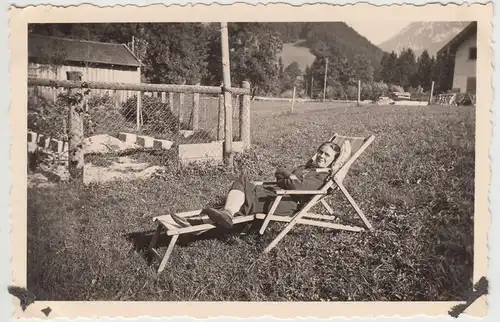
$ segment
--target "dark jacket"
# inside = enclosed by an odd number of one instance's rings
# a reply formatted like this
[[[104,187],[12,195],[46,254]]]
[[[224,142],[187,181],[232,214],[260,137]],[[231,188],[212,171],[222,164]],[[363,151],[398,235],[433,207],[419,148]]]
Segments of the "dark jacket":
[[[275,174],[277,182],[277,186],[272,187],[258,186],[254,185],[244,177],[241,178],[234,183],[232,189],[242,190],[245,194],[245,202],[240,211],[240,215],[245,215],[257,213],[267,213],[271,207],[276,197],[276,189],[293,190],[319,190],[324,184],[328,174],[324,172],[316,172],[316,168],[301,166],[292,171],[284,169],[279,169]],[[274,213],[276,215],[291,215],[299,209],[300,205],[310,199],[312,195],[295,195],[291,196],[287,195],[283,197]],[[298,178],[292,179],[288,178],[293,174]]]

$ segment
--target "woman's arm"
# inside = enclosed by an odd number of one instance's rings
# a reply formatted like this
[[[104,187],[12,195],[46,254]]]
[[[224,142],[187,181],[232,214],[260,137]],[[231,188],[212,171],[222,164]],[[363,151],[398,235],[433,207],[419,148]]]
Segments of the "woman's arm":
[[[275,173],[275,177],[279,182],[279,180],[289,178],[292,174],[292,172],[286,169],[278,169]]]
[[[280,188],[290,190],[319,190],[324,184],[325,180],[328,175],[327,173],[316,173],[313,175],[307,176],[303,178],[291,177],[278,180],[277,184]]]

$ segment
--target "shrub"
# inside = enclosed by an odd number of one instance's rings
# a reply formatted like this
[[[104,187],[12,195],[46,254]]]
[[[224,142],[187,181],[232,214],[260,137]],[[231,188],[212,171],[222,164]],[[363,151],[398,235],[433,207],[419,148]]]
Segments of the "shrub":
[[[362,83],[361,96],[362,101],[366,99],[371,100],[377,100],[380,96],[384,96],[388,95],[388,89],[389,89],[388,85],[383,82],[375,82],[371,83]]]
[[[107,93],[103,95],[93,95],[88,98],[87,105],[89,109],[89,110],[96,107],[106,106],[107,107],[115,107],[115,99],[112,97]]]
[[[358,86],[356,85],[348,85],[345,90],[346,94],[346,99],[351,100],[356,100],[357,98],[358,90]]]
[[[346,93],[344,87],[341,83],[335,81],[327,87],[326,98],[331,99],[346,99]],[[320,92],[320,97],[322,97],[324,93]]]
[[[86,137],[99,134],[109,134],[115,137],[126,122],[125,119],[117,108],[109,105],[101,105],[89,108],[87,117],[84,118],[84,123],[85,135]]]
[[[66,119],[67,121],[67,110],[64,105],[57,101],[55,103],[44,99],[40,97],[36,102],[33,100],[28,101],[28,130],[29,130],[58,139],[63,139],[65,136],[63,124]]]
[[[142,112],[143,124],[149,128],[158,131],[166,133],[177,131],[179,127],[178,117],[174,115],[168,103],[163,103],[159,98],[142,95]],[[122,107],[121,113],[126,120],[132,122],[136,122],[137,112],[137,96],[135,95],[128,99]],[[188,125],[184,123],[180,123],[180,130],[185,130],[190,129]]]
[[[402,93],[400,92],[405,92],[404,88],[400,86],[396,85],[390,85],[389,87],[389,91],[392,92],[397,92]]]
[[[66,128],[70,126],[67,124],[68,116],[68,107],[71,97],[65,92],[59,94],[55,102],[44,98],[43,96],[38,96],[36,100],[32,98],[28,100],[28,129],[35,132],[60,140],[67,140],[67,134],[63,125],[66,123]],[[109,95],[103,96],[98,95],[89,98],[87,105],[89,114],[83,114],[84,128],[84,136],[87,137],[97,132],[102,133],[108,133],[110,124],[116,124],[117,118],[121,116],[114,106],[114,101]]]

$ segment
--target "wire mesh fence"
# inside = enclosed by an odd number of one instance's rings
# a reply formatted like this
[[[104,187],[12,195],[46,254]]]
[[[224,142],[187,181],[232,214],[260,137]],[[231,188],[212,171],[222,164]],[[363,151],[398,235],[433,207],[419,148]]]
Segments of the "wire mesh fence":
[[[220,88],[195,85],[186,92],[178,90],[168,92],[164,90],[156,91],[122,89],[110,82],[108,90],[88,88],[84,88],[83,107],[84,148],[86,156],[99,154],[102,162],[102,156],[112,158],[132,151],[157,155],[169,153],[171,158],[176,158],[176,148],[180,145],[217,142],[222,143],[225,139],[225,130],[226,113],[223,94]],[[60,155],[56,161],[63,163],[68,161],[68,103],[64,96],[71,87],[58,88],[44,83],[40,85],[33,81],[28,86],[28,121],[29,141],[44,150],[50,151],[52,155]],[[241,141],[240,116],[244,95],[236,93],[231,96],[232,110],[232,141]],[[86,162],[94,159],[86,157]],[[102,84],[96,87],[106,87]]]
[[[127,132],[145,135],[153,135],[159,138],[176,140],[181,138],[185,138],[184,142],[213,141],[223,139],[224,115],[219,113],[224,103],[222,95],[212,94],[152,92],[138,92],[131,94],[131,91],[112,90],[101,93],[96,93],[92,90],[88,90],[85,104],[88,127],[86,135],[102,134],[117,135],[121,132]],[[59,97],[64,91],[41,86],[28,86],[28,101],[29,127],[33,130],[38,130],[55,137],[62,138],[64,133],[64,121],[67,116],[64,112],[64,104],[60,101]],[[241,102],[241,95],[234,95],[232,99],[233,137],[239,138],[239,106]]]

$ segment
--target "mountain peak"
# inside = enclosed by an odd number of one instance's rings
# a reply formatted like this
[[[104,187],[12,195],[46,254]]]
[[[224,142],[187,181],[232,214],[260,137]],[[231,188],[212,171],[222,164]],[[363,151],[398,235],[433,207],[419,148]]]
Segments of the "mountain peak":
[[[420,55],[423,50],[427,50],[431,56],[436,55],[437,51],[441,48],[467,26],[471,22],[441,21],[424,21],[422,22],[413,22],[403,29],[397,34],[379,45],[382,50],[389,52],[394,51],[399,53],[403,48],[410,48],[414,51],[416,55]]]

